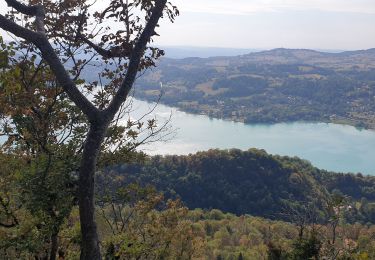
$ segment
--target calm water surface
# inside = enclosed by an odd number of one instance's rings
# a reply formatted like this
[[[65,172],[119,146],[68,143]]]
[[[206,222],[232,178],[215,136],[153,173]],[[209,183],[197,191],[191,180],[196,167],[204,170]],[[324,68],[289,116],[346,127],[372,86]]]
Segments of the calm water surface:
[[[359,130],[351,126],[321,123],[285,123],[269,125],[251,125],[215,119],[200,115],[192,115],[164,105],[159,105],[151,115],[162,122],[168,119],[172,113],[171,125],[176,131],[175,137],[165,143],[156,143],[144,146],[141,149],[150,154],[187,154],[207,150],[211,148],[238,148],[244,150],[251,148],[265,149],[268,153],[281,155],[296,156],[310,161],[316,167],[333,171],[361,173],[375,175],[375,131]],[[137,118],[150,108],[152,104],[134,99],[133,111],[131,116]]]

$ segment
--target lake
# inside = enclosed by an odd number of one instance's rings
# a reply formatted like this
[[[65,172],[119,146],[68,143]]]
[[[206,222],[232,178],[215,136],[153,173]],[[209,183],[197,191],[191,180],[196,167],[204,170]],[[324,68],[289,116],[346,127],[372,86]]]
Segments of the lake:
[[[161,122],[165,122],[172,114],[171,125],[175,130],[175,136],[167,142],[152,143],[141,147],[142,150],[151,155],[160,154],[164,155],[171,154],[182,155],[215,148],[225,149],[232,148],[238,148],[244,150],[251,148],[265,149],[268,153],[291,156],[296,156],[309,161],[318,168],[339,172],[349,172],[375,175],[375,131],[367,130],[360,130],[351,126],[322,123],[285,123],[268,125],[258,124],[252,125],[210,118],[206,116],[189,114],[167,106],[159,104],[150,117],[155,117]],[[144,101],[134,100],[132,117],[136,118],[142,115],[153,105]]]

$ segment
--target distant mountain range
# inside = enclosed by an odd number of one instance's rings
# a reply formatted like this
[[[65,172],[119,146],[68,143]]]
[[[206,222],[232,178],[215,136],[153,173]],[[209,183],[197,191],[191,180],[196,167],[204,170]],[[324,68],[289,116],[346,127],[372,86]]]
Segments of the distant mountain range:
[[[166,56],[164,56],[168,58],[179,59],[193,57],[204,58],[215,57],[232,56],[243,55],[256,52],[267,51],[263,48],[235,48],[213,47],[207,47],[185,46],[160,46],[161,49],[165,50]],[[342,50],[316,50],[321,52],[334,53],[345,52]]]
[[[344,68],[360,66],[364,69],[372,68],[375,67],[375,48],[366,50],[349,51],[339,52],[324,52],[306,49],[291,49],[279,48],[277,49],[262,51],[255,51],[245,54],[227,56],[225,54],[208,57],[198,57],[192,56],[184,58],[174,59],[176,58],[169,58],[167,53],[162,63],[167,63],[170,65],[177,65],[181,63],[198,66],[212,66],[216,64],[223,66],[238,66],[246,64],[267,64],[271,65],[284,64],[302,64],[318,66],[334,69],[335,67]],[[239,52],[241,50],[235,49]]]
[[[363,68],[373,68],[375,65],[375,48],[366,50],[351,51],[339,52],[337,53],[321,52],[313,50],[303,49],[288,49],[281,48],[268,51],[264,51],[245,55],[239,57],[243,62],[250,63],[277,64],[306,64],[330,68],[345,68],[357,66],[363,66]]]
[[[375,129],[375,49],[331,53],[302,49],[286,49],[281,48],[272,50],[234,56],[222,56],[206,58],[191,58],[177,59],[163,58],[156,67],[139,79],[137,87],[137,97],[152,101],[160,92],[160,83],[164,84],[162,102],[171,105],[176,106],[188,112],[204,114],[218,118],[223,118],[250,123],[267,123],[301,121],[342,123]]]

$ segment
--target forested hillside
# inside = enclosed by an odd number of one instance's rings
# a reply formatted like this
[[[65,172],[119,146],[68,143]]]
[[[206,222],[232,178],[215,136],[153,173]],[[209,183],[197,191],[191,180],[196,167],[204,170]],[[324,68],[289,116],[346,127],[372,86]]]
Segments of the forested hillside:
[[[190,58],[177,60],[171,59],[165,59],[160,62],[157,67],[144,75],[138,83],[136,96],[148,100],[155,100],[161,91],[163,95],[161,102],[178,107],[188,112],[204,114],[214,117],[227,119],[249,123],[270,123],[299,121],[344,123],[362,127],[375,128],[375,109],[374,105],[375,87],[375,50],[358,51],[338,53],[327,53],[308,50],[277,49],[273,50],[232,57]]]
[[[205,140],[172,143],[181,147],[228,147],[206,137],[215,133],[222,138],[234,135],[239,139],[231,147],[249,143],[254,147],[266,147],[265,139],[256,137],[262,144],[245,141],[244,136],[255,136],[249,132],[229,134],[229,130],[195,124],[181,118],[182,125],[172,119],[172,113],[165,117],[156,111],[159,102],[174,106],[184,111],[246,123],[271,123],[300,121],[341,123],[375,130],[375,49],[337,53],[327,53],[303,49],[277,49],[230,57],[208,57],[220,49],[206,48],[204,58],[169,59],[161,45],[228,46],[219,53],[234,55],[246,53],[238,47],[295,46],[340,49],[372,48],[375,43],[372,26],[375,22],[375,5],[352,0],[345,4],[321,1],[299,4],[304,1],[154,0],[4,0],[0,5],[0,260],[309,260],[375,260],[375,177],[319,170],[305,160],[268,154],[265,150],[212,150],[181,156],[149,156],[141,149],[150,144],[161,144],[177,136],[177,129],[193,126]],[[369,152],[374,139],[365,139],[369,147],[352,141],[345,147],[337,145],[319,146],[316,136],[304,135],[313,142],[308,149],[320,146],[323,155],[331,152],[353,164],[360,160],[371,160],[370,156],[354,156]],[[154,106],[143,106],[135,113],[138,100],[156,101]],[[287,133],[294,138],[283,147],[297,140],[295,133],[305,131],[299,127]],[[264,138],[274,141],[264,128],[259,128]],[[333,136],[330,132],[318,139],[323,142]],[[341,140],[358,135],[336,135]],[[182,55],[172,50],[171,56]],[[350,20],[350,26],[340,22]],[[185,17],[178,21],[181,12]],[[367,135],[374,131],[362,131]]]
[[[105,179],[112,180],[112,185],[119,187],[125,183],[135,182],[154,185],[157,189],[164,192],[169,197],[180,197],[185,204],[191,209],[198,208],[217,209],[239,215],[248,214],[274,219],[282,219],[290,221],[292,213],[313,210],[318,221],[322,222],[326,221],[327,207],[332,196],[341,195],[348,209],[345,214],[348,222],[370,222],[375,223],[375,178],[358,175],[333,173],[315,168],[308,162],[296,158],[273,156],[261,150],[252,149],[247,151],[233,150],[212,150],[186,156],[158,156],[152,157],[140,164],[124,164],[108,168],[98,178],[99,186]]]

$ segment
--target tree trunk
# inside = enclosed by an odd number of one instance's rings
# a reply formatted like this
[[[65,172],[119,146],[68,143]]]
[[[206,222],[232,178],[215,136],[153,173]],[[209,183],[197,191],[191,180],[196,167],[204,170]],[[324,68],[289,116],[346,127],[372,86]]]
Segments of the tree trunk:
[[[53,234],[52,234],[51,238],[51,242],[50,257],[49,259],[52,260],[56,260],[56,257],[58,249],[58,232]]]
[[[80,260],[97,260],[101,259],[99,241],[95,219],[94,189],[95,181],[94,182],[96,168],[97,158],[100,150],[101,144],[104,138],[106,132],[107,124],[103,123],[92,123],[85,143],[83,153],[79,175],[79,205],[80,219],[82,239]]]

